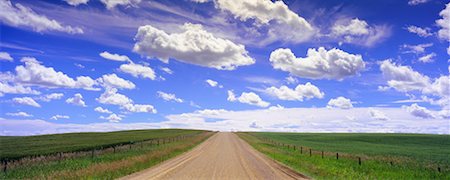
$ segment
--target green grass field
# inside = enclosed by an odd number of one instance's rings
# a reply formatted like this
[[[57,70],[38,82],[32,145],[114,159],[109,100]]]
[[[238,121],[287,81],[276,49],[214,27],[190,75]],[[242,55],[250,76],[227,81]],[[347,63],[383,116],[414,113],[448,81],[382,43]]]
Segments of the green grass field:
[[[450,179],[450,135],[398,134],[339,133],[283,133],[253,132],[251,133],[238,133],[239,136],[248,142],[258,150],[272,158],[308,176],[319,179],[346,179],[351,178],[362,179]],[[290,148],[281,145],[276,145],[266,140],[271,140],[278,143],[289,144]],[[362,164],[358,165],[358,157],[362,157]],[[313,149],[313,155],[309,157],[309,149]],[[300,154],[299,149],[302,145],[304,154]],[[336,160],[336,151],[340,154],[339,160]],[[321,151],[324,151],[325,157],[321,158]],[[293,149],[292,145],[296,145],[296,150]],[[436,169],[441,167],[441,173]],[[393,165],[389,164],[393,161]]]
[[[42,160],[37,163],[27,163],[8,168],[7,173],[0,173],[0,179],[107,179],[113,179],[139,171],[150,167],[170,158],[187,151],[203,141],[214,133],[213,132],[194,130],[162,129],[164,130],[147,130],[125,131],[102,133],[76,133],[36,136],[20,137],[1,137],[0,142],[0,149],[2,156],[17,157],[26,155],[43,154],[51,154],[55,152],[70,151],[74,151],[96,147],[108,144],[123,143],[134,141],[138,141],[146,139],[174,137],[180,135],[193,135],[177,141],[173,141],[158,145],[154,144],[136,144],[129,149],[127,145],[125,148],[119,149],[114,153],[110,151],[100,154],[96,154],[93,158],[89,155],[76,157],[66,158],[59,160]]]
[[[94,148],[116,144],[126,143],[140,141],[148,139],[173,137],[177,136],[203,132],[196,130],[166,129],[157,129],[153,130],[139,130],[125,131],[109,132],[87,133],[73,133],[32,136],[0,136],[0,159],[8,158],[11,159],[25,156],[36,155],[43,155],[61,152],[67,152],[83,150],[88,150]]]

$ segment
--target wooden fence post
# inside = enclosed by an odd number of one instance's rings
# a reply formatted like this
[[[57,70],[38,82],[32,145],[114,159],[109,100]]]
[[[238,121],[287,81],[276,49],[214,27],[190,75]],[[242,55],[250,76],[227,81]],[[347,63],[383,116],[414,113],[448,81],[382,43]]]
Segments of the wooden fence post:
[[[116,153],[116,148],[117,147],[113,146],[113,153]]]
[[[323,160],[324,157],[324,151],[322,149],[321,156]]]
[[[310,156],[312,156],[312,149],[310,147],[309,152]]]
[[[8,163],[7,159],[5,160],[3,160],[3,166],[4,164],[3,171],[5,174],[7,171],[7,167]]]
[[[296,146],[294,144],[293,148],[295,152],[296,149]]]
[[[439,166],[437,169],[439,173],[441,172],[441,168]]]
[[[303,147],[301,145],[300,150],[301,155],[303,151]]]
[[[93,160],[95,153],[95,149],[92,149],[91,152],[91,157]]]
[[[337,152],[336,154],[336,158],[338,161],[339,157],[339,154]]]
[[[358,164],[361,165],[361,159],[362,158],[358,157]]]

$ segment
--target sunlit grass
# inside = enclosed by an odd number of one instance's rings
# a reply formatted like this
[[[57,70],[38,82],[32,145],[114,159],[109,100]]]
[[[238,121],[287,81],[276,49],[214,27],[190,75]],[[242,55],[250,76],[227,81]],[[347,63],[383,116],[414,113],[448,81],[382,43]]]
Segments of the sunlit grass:
[[[154,145],[146,144],[142,146],[138,145],[132,146],[132,149],[125,149],[118,151],[115,153],[106,153],[92,157],[88,156],[66,159],[59,161],[52,161],[24,166],[18,166],[0,175],[0,179],[86,179],[113,179],[136,172],[154,165],[184,152],[195,146],[204,140],[212,134],[211,132],[205,132],[182,140],[159,145],[153,144]]]
[[[405,135],[385,134],[314,134],[289,133],[238,133],[239,136],[248,142],[256,149],[274,159],[308,176],[318,179],[450,179],[450,171],[448,161],[450,157],[445,155],[446,151],[450,148],[448,142],[442,142],[442,137],[447,138],[449,137],[434,135],[419,135],[427,138],[419,138],[415,140],[409,137],[407,141],[403,141]],[[290,144],[290,147],[279,145],[275,145],[266,139],[279,143]],[[427,146],[414,149],[414,144],[419,144],[416,146]],[[359,165],[358,159],[360,156],[363,164]],[[301,145],[303,148],[303,154],[299,153]],[[313,150],[312,157],[309,153],[309,148]],[[336,159],[336,152],[339,152],[339,160]],[[362,141],[359,136],[368,140]],[[426,147],[427,151],[419,151]],[[295,151],[292,145],[297,145]],[[321,154],[324,149],[324,159]],[[441,167],[441,173],[436,169]],[[393,147],[387,148],[389,146],[397,146],[397,148]],[[393,140],[398,135],[397,141]],[[385,136],[391,136],[385,140]],[[406,152],[404,148],[410,148]],[[431,152],[435,154],[427,154]]]

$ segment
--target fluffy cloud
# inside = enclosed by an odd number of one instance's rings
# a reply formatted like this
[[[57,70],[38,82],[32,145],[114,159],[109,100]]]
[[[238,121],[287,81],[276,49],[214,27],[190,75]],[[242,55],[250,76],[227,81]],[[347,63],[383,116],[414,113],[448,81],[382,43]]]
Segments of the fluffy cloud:
[[[236,18],[240,19],[241,21],[254,20],[256,24],[254,26],[268,28],[267,34],[268,38],[264,40],[270,43],[278,40],[295,43],[304,42],[312,38],[316,31],[311,24],[294,12],[290,10],[286,4],[282,1],[260,0],[236,0],[232,1],[224,0],[216,0],[216,6],[220,9],[229,12]]]
[[[283,100],[287,100],[294,101],[292,100],[303,101],[306,97],[306,99],[317,98],[322,98],[324,97],[324,93],[320,91],[320,89],[309,82],[303,85],[302,84],[298,85],[295,89],[290,89],[289,87],[285,86],[281,86],[280,88],[272,87],[266,89],[265,92],[279,99]]]
[[[448,96],[446,97],[450,96],[450,76],[442,76],[434,80],[434,82],[430,85],[426,87],[428,88],[423,89],[424,94],[425,93],[443,97]]]
[[[134,104],[133,100],[122,94],[118,93],[117,94],[117,89],[113,88],[107,88],[104,93],[102,93],[100,97],[96,99],[99,102],[103,104],[108,104],[120,106],[121,109],[125,109],[129,112],[142,112],[155,113],[157,112],[155,108],[151,105],[141,104]]]
[[[142,1],[140,0],[101,0],[101,2],[105,5],[107,9],[110,9],[115,8],[115,7],[120,5],[121,6],[136,6]]]
[[[131,62],[131,60],[128,56],[124,55],[122,55],[110,53],[106,51],[103,52],[99,54],[99,55],[104,58],[110,60],[114,61],[127,62]]]
[[[166,93],[161,91],[157,91],[158,97],[159,97],[165,100],[166,101],[172,101],[180,103],[184,102],[183,101],[183,100],[179,98],[177,98],[175,94]]]
[[[132,82],[119,77],[115,74],[108,74],[104,75],[100,78],[97,79],[98,83],[107,88],[111,88],[128,89],[133,89],[135,88],[135,84]]]
[[[122,119],[121,115],[119,115],[112,113],[114,114],[109,115],[108,117],[100,116],[100,119],[105,119],[109,121],[110,122],[116,123],[121,121]]]
[[[55,115],[50,118],[52,120],[65,119],[69,119],[70,117],[66,115]]]
[[[409,0],[408,3],[408,5],[416,5],[425,3],[429,1],[430,0]]]
[[[391,119],[385,115],[382,111],[374,109],[369,109],[369,113],[371,118],[375,120],[380,120],[385,121]]]
[[[360,54],[354,55],[335,48],[327,51],[325,48],[321,47],[318,49],[309,49],[305,58],[297,58],[290,49],[285,49],[281,48],[272,52],[270,56],[270,61],[275,69],[279,69],[300,77],[314,79],[333,79],[342,80],[347,77],[355,75],[365,69],[365,64]]]
[[[166,73],[169,74],[173,74],[173,72],[170,68],[164,67],[159,68]]]
[[[126,73],[130,74],[135,77],[139,77],[146,78],[153,80],[155,80],[156,76],[154,70],[151,68],[147,66],[142,65],[133,63],[128,63],[130,64],[122,64],[119,69],[123,72]]]
[[[32,94],[36,95],[41,93],[40,92],[32,89],[29,87],[25,87],[21,85],[12,85],[6,82],[0,82],[0,97],[4,95],[5,94]]]
[[[438,32],[438,37],[443,40],[450,41],[450,29],[448,21],[449,23],[450,21],[450,1],[448,4],[447,2],[445,9],[440,12],[439,15],[443,18],[441,19],[436,20],[436,24],[441,28]]]
[[[390,60],[386,60],[381,63],[380,68],[384,76],[387,81],[389,88],[393,88],[398,91],[403,92],[408,92],[415,91],[423,93],[422,100],[428,102],[432,104],[436,104],[442,107],[450,105],[450,76],[441,76],[437,78],[432,81],[428,76],[423,75],[407,66],[397,65]],[[429,95],[437,97],[438,99],[431,98],[424,95]]]
[[[212,87],[216,87],[223,88],[223,86],[218,83],[219,82],[209,79],[205,80],[206,83]]]
[[[165,62],[168,62],[170,58],[186,63],[223,70],[232,70],[239,66],[254,64],[255,60],[249,56],[244,46],[240,44],[236,44],[228,40],[215,37],[214,35],[204,30],[201,25],[187,23],[182,26],[183,32],[169,34],[161,30],[149,25],[139,27],[138,32],[135,37],[136,43],[133,49],[136,52],[151,58],[155,57]]]
[[[419,61],[425,63],[429,63],[434,62],[434,58],[436,55],[436,53],[429,53],[431,54],[427,54],[423,56],[419,57]]]
[[[9,53],[5,52],[0,52],[0,61],[7,61],[12,62],[14,60],[10,55]]]
[[[24,117],[30,117],[34,116],[25,112],[18,112],[16,113],[6,113],[7,116]]]
[[[93,86],[97,84],[92,78],[85,76],[79,76],[74,79],[59,71],[55,71],[54,68],[41,65],[41,63],[34,58],[30,57],[25,57],[20,60],[26,65],[21,65],[16,67],[15,70],[16,74],[11,76],[9,80],[14,82],[29,86],[37,86],[51,88],[82,88],[88,90],[95,90],[97,89]]]
[[[424,44],[411,45],[405,44],[400,47],[405,50],[402,52],[404,53],[410,53],[417,54],[421,54],[425,52],[426,48],[433,46],[433,43],[428,43]]]
[[[386,26],[382,26],[378,25],[374,26],[369,26],[367,22],[363,20],[356,18],[353,19],[339,19],[331,28],[331,36],[338,39],[342,43],[346,43],[357,44],[365,46],[372,46],[380,42],[386,38],[390,35],[390,28]]]
[[[122,108],[130,112],[143,113],[153,113],[153,114],[157,113],[157,111],[154,107],[154,106],[146,104],[127,104],[121,107]]]
[[[38,99],[43,101],[48,102],[52,100],[56,100],[60,99],[65,95],[62,93],[50,93],[52,94],[48,94],[38,98]]]
[[[431,30],[430,28],[423,28],[411,25],[407,27],[406,28],[406,29],[408,32],[416,34],[421,37],[427,37],[432,35]]]
[[[12,4],[10,0],[2,0],[0,3],[0,21],[5,24],[10,26],[17,27],[23,27],[30,28],[34,31],[38,32],[55,31],[64,32],[72,34],[82,34],[83,30],[79,27],[65,26],[59,22],[55,20],[47,18],[46,16],[40,15],[35,12],[31,9],[20,4],[21,3]]]
[[[104,113],[111,114],[112,112],[105,108],[105,109],[101,107],[97,107],[93,110],[100,113]]]
[[[124,105],[133,103],[133,101],[123,94],[117,93],[117,89],[113,88],[109,88],[111,89],[106,89],[104,93],[102,93],[100,97],[96,99],[99,102],[103,104],[107,104],[123,106]]]
[[[73,6],[77,6],[81,4],[88,4],[86,3],[90,0],[64,0],[64,1]]]
[[[287,77],[286,77],[285,81],[289,84],[297,84],[298,83],[298,79],[294,77],[290,76],[289,76]]]
[[[351,100],[341,96],[334,99],[330,99],[328,103],[327,102],[327,107],[330,108],[335,108],[348,109],[353,108],[352,102]]]
[[[430,80],[428,77],[421,74],[415,71],[408,66],[397,65],[390,60],[385,60],[380,64],[380,69],[383,75],[387,80],[388,86],[393,88],[399,91],[404,92],[415,90],[421,90],[428,86]]]
[[[243,92],[237,99],[233,92],[229,90],[228,92],[228,96],[227,100],[232,102],[237,101],[238,101],[241,103],[262,107],[267,107],[271,104],[268,102],[264,101],[256,94],[252,92]]]
[[[15,97],[17,98],[13,98],[13,102],[17,103],[18,104],[27,105],[35,107],[41,107],[40,104],[39,104],[33,99],[29,97]]]
[[[415,103],[410,106],[405,106],[403,107],[407,110],[406,111],[417,117],[420,117],[425,119],[434,118],[435,118],[434,114],[429,110],[424,107],[419,106],[417,103]]]
[[[357,18],[350,20],[344,24],[336,23],[332,28],[332,32],[333,34],[338,36],[355,35],[365,35],[369,34],[369,28],[367,22],[363,20],[360,20]]]
[[[83,96],[79,93],[78,93],[73,96],[75,97],[68,98],[66,101],[66,103],[75,105],[79,106],[86,107],[86,105],[83,99]]]

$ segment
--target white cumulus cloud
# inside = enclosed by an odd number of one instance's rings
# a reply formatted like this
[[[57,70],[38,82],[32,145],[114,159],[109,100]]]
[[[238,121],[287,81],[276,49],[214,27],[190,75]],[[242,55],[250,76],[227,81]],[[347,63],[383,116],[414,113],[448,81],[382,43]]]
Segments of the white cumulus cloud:
[[[135,37],[136,42],[134,46],[133,51],[151,58],[155,57],[164,62],[168,62],[170,58],[186,63],[223,70],[232,70],[239,66],[254,64],[255,60],[249,56],[247,51],[243,45],[234,43],[229,40],[215,37],[212,33],[205,31],[201,25],[187,23],[182,26],[183,32],[169,34],[161,30],[149,25],[139,27],[138,32]]]
[[[216,0],[216,7],[232,14],[236,18],[242,21],[253,20],[255,21],[255,26],[268,28],[267,33],[268,38],[264,40],[267,43],[278,41],[297,43],[304,42],[311,39],[315,35],[316,31],[310,23],[296,13],[290,10],[286,4],[282,1],[260,0],[235,0],[231,1],[227,0]]]
[[[13,5],[10,0],[2,0],[0,3],[0,21],[7,25],[15,27],[21,27],[30,28],[34,31],[39,32],[55,31],[64,32],[71,34],[83,34],[83,30],[79,27],[65,26],[59,22],[53,19],[50,19],[43,15],[39,15],[30,8],[26,7],[19,3]]]
[[[104,58],[110,60],[114,61],[127,62],[131,62],[131,60],[128,56],[124,55],[121,55],[105,51],[99,54],[99,55]]]
[[[65,119],[69,119],[70,117],[66,115],[55,115],[50,118],[52,120]]]
[[[330,108],[334,108],[349,109],[353,108],[353,104],[351,100],[347,98],[340,96],[339,97],[332,99],[331,98],[327,104],[327,107]]]
[[[309,82],[308,81],[305,85],[301,84],[297,85],[295,89],[292,89],[286,86],[282,86],[278,88],[274,87],[273,86],[266,89],[265,92],[279,99],[283,100],[287,100],[294,101],[294,100],[298,101],[302,101],[305,99],[318,98],[322,98],[324,97],[324,93],[320,91],[320,89]]]
[[[237,101],[241,103],[262,107],[267,107],[271,104],[268,102],[264,101],[256,94],[252,92],[244,92],[238,97],[235,96],[233,92],[234,91],[229,90],[228,92],[228,96],[227,100],[232,102]]]
[[[105,119],[109,121],[110,122],[116,123],[121,121],[123,116],[122,115],[118,115],[113,113],[113,114],[110,115],[106,117],[102,116],[100,116],[100,119]]]
[[[41,62],[31,57],[25,57],[20,60],[26,65],[16,66],[15,70],[15,74],[8,80],[14,82],[29,86],[37,86],[51,88],[82,88],[88,90],[95,90],[98,89],[94,87],[96,84],[95,80],[87,76],[79,76],[74,79],[63,73],[64,72],[57,71],[52,67],[48,67],[41,65]]]
[[[98,83],[107,88],[111,88],[128,89],[133,89],[136,87],[134,83],[128,80],[126,80],[117,76],[116,74],[106,74],[99,78],[97,79]]]
[[[427,37],[433,35],[433,33],[431,33],[431,29],[429,28],[423,28],[416,26],[411,25],[407,27],[406,26],[406,30],[411,33],[416,34],[421,37]]]
[[[75,6],[77,6],[81,4],[88,4],[86,3],[90,0],[63,0],[66,2],[70,5]]]
[[[371,118],[375,120],[380,120],[385,121],[391,119],[385,115],[386,114],[382,112],[382,111],[374,109],[369,109],[369,113]]]
[[[99,107],[97,107],[93,110],[100,113],[103,113],[110,114],[113,113],[109,110],[105,108]]]
[[[436,24],[441,28],[438,32],[438,37],[443,40],[450,41],[450,28],[449,24],[450,20],[450,1],[448,4],[447,2],[445,9],[440,12],[439,15],[443,18],[441,19],[436,20]]]
[[[96,99],[99,102],[103,104],[107,104],[116,105],[120,107],[122,109],[124,109],[129,112],[142,112],[155,113],[157,112],[155,108],[151,105],[145,104],[134,104],[133,100],[122,94],[118,93],[117,94],[117,89],[113,88],[107,88],[104,93],[102,93],[100,97]]]
[[[47,94],[38,98],[38,99],[46,102],[51,102],[49,101],[61,99],[64,95],[63,93],[50,93],[52,94]]]
[[[0,61],[7,61],[12,62],[14,60],[9,53],[5,52],[0,52]]]
[[[24,87],[23,85],[17,84],[19,85],[14,85],[7,82],[0,82],[0,97],[4,95],[5,94],[31,94],[35,95],[40,94],[40,92],[36,90],[34,90],[29,87]]]
[[[423,56],[419,57],[419,61],[423,63],[429,63],[434,62],[434,58],[436,55],[436,53],[430,53],[428,54],[427,54]]]
[[[7,116],[24,117],[30,117],[34,116],[25,112],[17,112],[15,113],[6,113]]]
[[[290,49],[285,49],[281,48],[272,52],[270,56],[270,61],[275,69],[279,69],[300,77],[312,79],[332,79],[341,80],[347,77],[355,75],[365,69],[365,63],[363,60],[361,55],[357,54],[358,55],[351,54],[335,48],[328,50],[322,47],[316,49],[309,49],[305,58],[297,57],[294,55]]]
[[[116,7],[117,6],[136,6],[142,1],[140,0],[100,0],[106,7],[107,9],[111,9]]]
[[[209,79],[205,80],[205,81],[208,85],[212,87],[216,87],[223,88],[223,86],[221,85],[216,81]]]
[[[157,91],[158,97],[159,97],[165,100],[166,101],[172,101],[180,103],[184,102],[183,101],[183,100],[179,98],[177,98],[175,94],[167,93],[161,91]]]
[[[361,20],[357,18],[351,19],[339,19],[331,28],[331,36],[335,38],[341,42],[338,43],[348,43],[361,45],[366,46],[372,46],[379,43],[390,35],[390,27],[383,25],[378,25],[370,26],[365,20]]]
[[[435,115],[431,111],[424,107],[419,106],[417,103],[415,103],[410,106],[405,106],[403,107],[407,110],[406,111],[417,117],[420,117],[425,119],[434,118],[435,118]]]
[[[415,90],[421,90],[428,86],[430,80],[427,76],[423,75],[418,72],[414,71],[411,67],[398,65],[394,63],[390,60],[383,60],[380,66],[380,70],[382,71],[383,75],[387,80],[388,86],[393,88],[399,91],[404,92]]]
[[[15,97],[17,98],[13,98],[13,102],[17,103],[18,104],[26,105],[36,107],[41,107],[40,104],[39,104],[33,99],[29,97]]]
[[[86,107],[86,105],[83,99],[83,96],[79,93],[76,94],[72,97],[68,98],[66,101],[66,103],[75,105],[79,106]]]
[[[135,77],[139,77],[155,80],[156,76],[154,70],[151,68],[147,66],[142,65],[133,63],[128,63],[130,64],[122,64],[119,69],[123,72],[126,73],[130,74]]]
[[[408,5],[417,5],[429,2],[431,0],[409,0],[408,3]]]

